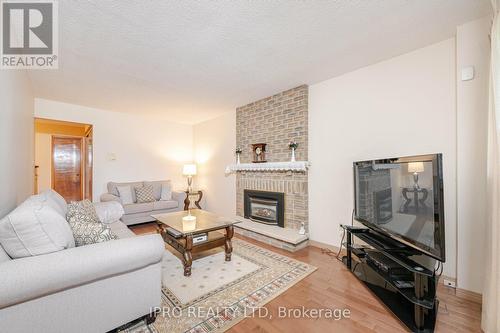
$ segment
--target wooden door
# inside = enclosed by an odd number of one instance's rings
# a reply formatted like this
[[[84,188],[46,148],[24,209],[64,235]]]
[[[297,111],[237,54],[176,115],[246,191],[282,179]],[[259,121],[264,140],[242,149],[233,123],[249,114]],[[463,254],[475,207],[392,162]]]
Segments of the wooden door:
[[[52,188],[64,197],[69,202],[82,200],[82,137],[64,137],[52,136]]]

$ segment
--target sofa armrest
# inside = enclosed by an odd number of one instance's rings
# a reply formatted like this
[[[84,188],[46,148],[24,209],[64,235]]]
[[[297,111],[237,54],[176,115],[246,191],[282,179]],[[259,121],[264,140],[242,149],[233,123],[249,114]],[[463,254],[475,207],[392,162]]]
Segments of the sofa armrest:
[[[137,270],[161,262],[165,250],[163,241],[160,235],[155,234],[122,239],[73,248],[49,254],[12,260],[0,264],[0,309],[16,304],[95,281]]]
[[[119,202],[115,201],[107,201],[105,202],[93,203],[94,207],[99,218],[102,223],[108,224],[113,223],[117,221],[124,215],[124,211],[123,207]]]
[[[174,200],[178,202],[178,208],[182,209],[181,210],[184,208],[185,192],[179,191],[172,191],[172,200]]]
[[[120,197],[114,195],[109,193],[105,193],[100,196],[100,201],[103,202],[115,201],[121,204],[122,204]]]

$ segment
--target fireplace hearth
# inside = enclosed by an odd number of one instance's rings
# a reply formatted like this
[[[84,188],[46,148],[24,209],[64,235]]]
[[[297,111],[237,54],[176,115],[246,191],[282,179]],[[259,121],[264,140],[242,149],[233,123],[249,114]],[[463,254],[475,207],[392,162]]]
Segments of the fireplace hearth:
[[[249,219],[254,222],[262,223],[275,226],[284,227],[284,193],[263,191],[250,190],[244,189],[244,217]]]

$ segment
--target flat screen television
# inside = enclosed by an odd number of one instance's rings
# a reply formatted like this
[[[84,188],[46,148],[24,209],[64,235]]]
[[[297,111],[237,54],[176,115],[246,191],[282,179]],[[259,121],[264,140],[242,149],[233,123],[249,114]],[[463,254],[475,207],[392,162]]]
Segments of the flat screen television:
[[[355,205],[354,218],[370,229],[390,237],[440,261],[445,262],[445,233],[443,187],[442,154],[425,155],[362,161],[354,163],[354,187]]]

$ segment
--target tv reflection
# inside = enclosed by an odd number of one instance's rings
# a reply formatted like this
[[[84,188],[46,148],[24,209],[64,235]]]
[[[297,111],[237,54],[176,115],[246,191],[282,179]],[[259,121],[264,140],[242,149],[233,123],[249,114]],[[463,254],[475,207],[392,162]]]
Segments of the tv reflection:
[[[357,209],[356,216],[386,231],[400,235],[432,248],[435,248],[436,225],[434,217],[433,169],[432,162],[410,162],[393,164],[385,168],[381,165],[374,169],[372,165],[358,166],[356,170],[357,174],[356,194],[357,198]]]

